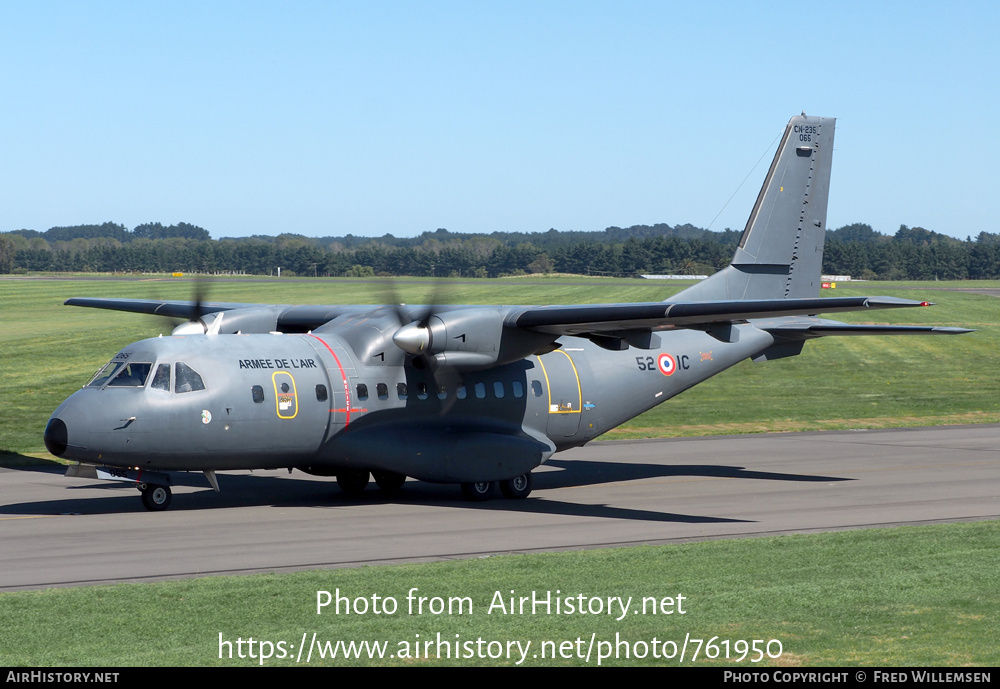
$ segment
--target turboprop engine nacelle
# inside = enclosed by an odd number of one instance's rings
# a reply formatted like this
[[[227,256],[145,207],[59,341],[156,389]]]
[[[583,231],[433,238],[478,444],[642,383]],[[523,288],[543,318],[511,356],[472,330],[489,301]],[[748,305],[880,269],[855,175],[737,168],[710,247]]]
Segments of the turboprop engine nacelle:
[[[276,330],[278,317],[281,307],[261,307],[244,309],[233,311],[222,311],[206,314],[197,319],[184,322],[173,329],[171,335],[230,334],[240,332],[247,334],[265,334]]]
[[[393,336],[393,341],[399,348],[412,355],[424,357],[435,365],[466,369],[475,369],[513,362],[532,354],[552,350],[553,336],[542,333],[533,333],[504,327],[505,314],[495,307],[485,307],[481,309],[466,309],[436,313],[419,322],[410,323],[401,327]]]

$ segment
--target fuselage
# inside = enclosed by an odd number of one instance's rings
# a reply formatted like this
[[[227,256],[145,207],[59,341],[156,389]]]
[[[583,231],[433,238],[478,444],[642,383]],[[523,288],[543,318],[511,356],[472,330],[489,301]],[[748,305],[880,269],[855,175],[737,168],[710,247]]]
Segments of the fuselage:
[[[46,445],[56,456],[88,463],[153,470],[214,470],[292,467],[324,471],[357,468],[392,471],[434,482],[497,480],[532,470],[558,450],[580,445],[774,343],[771,334],[743,324],[731,343],[697,330],[664,331],[656,349],[605,350],[583,338],[563,337],[560,349],[503,365],[449,376],[408,366],[361,361],[346,341],[332,334],[195,335],[152,338],[125,346],[92,381],[65,401],[54,413],[45,432]]]

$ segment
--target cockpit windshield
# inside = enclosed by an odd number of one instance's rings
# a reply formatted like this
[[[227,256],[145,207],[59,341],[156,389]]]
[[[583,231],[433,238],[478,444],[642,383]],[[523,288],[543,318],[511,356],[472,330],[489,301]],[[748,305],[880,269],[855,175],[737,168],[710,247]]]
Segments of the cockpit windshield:
[[[150,363],[111,361],[96,374],[88,385],[90,387],[143,387],[152,367]]]
[[[119,367],[124,365],[124,362],[113,360],[100,369],[93,377],[88,384],[89,387],[102,387],[111,377],[115,373]]]
[[[151,378],[150,389],[165,391],[171,391],[171,363],[162,363],[155,367],[152,363],[129,361],[113,360],[100,369],[86,386],[89,387],[122,387],[143,388]],[[200,374],[182,361],[172,365],[174,369],[173,388],[174,393],[183,393],[202,390],[206,387]]]
[[[152,366],[150,363],[139,363],[133,362],[128,364],[115,374],[108,383],[109,387],[115,386],[122,387],[143,387]]]

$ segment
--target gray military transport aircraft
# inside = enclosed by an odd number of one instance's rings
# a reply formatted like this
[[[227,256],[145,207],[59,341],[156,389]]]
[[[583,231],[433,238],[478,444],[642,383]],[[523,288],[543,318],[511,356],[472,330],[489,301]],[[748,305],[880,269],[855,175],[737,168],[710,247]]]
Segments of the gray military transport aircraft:
[[[202,471],[216,492],[218,470],[293,468],[315,475],[332,476],[347,494],[361,493],[372,475],[382,491],[395,492],[408,477],[436,483],[460,483],[467,499],[485,500],[499,487],[507,498],[525,498],[532,489],[532,471],[559,450],[581,445],[748,357],[757,362],[798,355],[807,339],[835,335],[952,334],[971,332],[960,328],[847,324],[815,317],[822,313],[923,306],[928,303],[887,297],[818,298],[835,119],[801,115],[789,121],[730,266],[663,302],[530,306],[281,305],[87,298],[70,298],[65,304],[186,318],[170,335],[128,344],[54,412],[44,432],[45,445],[54,456],[78,461],[67,474],[132,482],[141,490],[143,504],[150,510],[166,510],[171,500],[171,471]]]

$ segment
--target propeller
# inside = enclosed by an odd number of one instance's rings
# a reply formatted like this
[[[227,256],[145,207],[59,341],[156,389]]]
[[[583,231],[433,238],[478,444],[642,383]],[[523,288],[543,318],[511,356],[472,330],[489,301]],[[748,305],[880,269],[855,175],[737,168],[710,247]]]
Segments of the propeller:
[[[432,340],[430,321],[439,312],[439,304],[445,285],[440,281],[435,281],[434,286],[429,303],[415,310],[407,307],[399,300],[395,282],[389,281],[384,284],[389,293],[390,299],[399,327],[392,337],[394,344],[409,355],[409,362],[412,367],[426,373],[432,388],[428,393],[434,395],[442,402],[440,412],[443,416],[452,407],[457,399],[457,390],[462,384],[462,377],[453,367],[441,364],[435,356],[428,351]]]
[[[383,283],[389,294],[388,303],[392,305],[399,327],[391,338],[398,347],[412,356],[414,365],[417,369],[434,369],[437,362],[426,352],[431,342],[430,319],[436,315],[443,287],[441,281],[435,281],[433,290],[430,296],[430,302],[416,309],[407,307],[399,298],[394,280]]]
[[[203,317],[212,312],[206,308],[206,298],[211,280],[207,278],[196,278],[194,282],[194,289],[187,316],[187,320],[180,323],[173,328],[171,335],[214,334],[218,332],[223,315],[222,311],[218,313],[212,322],[206,322]]]

